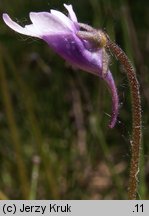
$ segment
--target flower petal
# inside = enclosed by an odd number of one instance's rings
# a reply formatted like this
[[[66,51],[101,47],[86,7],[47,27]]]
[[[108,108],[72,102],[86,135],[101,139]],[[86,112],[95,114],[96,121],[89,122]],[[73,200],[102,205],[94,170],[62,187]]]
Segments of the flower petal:
[[[78,22],[77,19],[75,12],[73,10],[72,5],[68,5],[64,4],[64,7],[68,10],[69,16],[70,19],[74,22]]]
[[[63,22],[64,25],[68,27],[66,28],[68,28],[72,31],[76,30],[75,29],[74,23],[65,15],[59,11],[55,10],[51,9],[53,10],[50,10],[51,14],[58,18],[61,22]]]
[[[44,40],[48,43],[51,48],[67,61],[72,65],[75,67],[83,70],[98,76],[103,79],[104,79],[108,87],[112,97],[112,111],[111,120],[108,127],[112,128],[115,126],[117,119],[118,114],[119,102],[117,90],[113,77],[110,71],[107,72],[106,76],[103,77],[102,70],[102,50],[99,50],[95,52],[91,52],[85,48],[81,40],[74,34],[60,34],[58,35],[48,35],[43,37],[43,41]]]
[[[65,22],[61,20],[61,19],[54,15],[47,12],[31,12],[30,14],[30,18],[34,26],[40,33],[40,35],[49,34],[55,34],[59,32],[68,32],[71,30],[65,24]]]
[[[11,28],[19,33],[40,38],[47,42],[51,48],[55,51],[62,57],[74,66],[81,69],[94,74],[104,79],[108,86],[112,97],[112,113],[111,120],[109,125],[110,129],[114,127],[117,120],[119,103],[117,91],[115,83],[112,75],[110,71],[107,72],[105,76],[103,76],[102,65],[103,60],[102,53],[102,49],[93,49],[93,47],[87,45],[93,45],[88,41],[84,41],[84,39],[79,38],[75,31],[79,29],[79,26],[77,22],[77,18],[75,14],[71,5],[67,5],[63,4],[68,11],[70,19],[60,12],[55,10],[51,10],[51,13],[46,12],[30,13],[30,18],[33,23],[24,27],[19,25],[15,22],[11,20],[11,19],[7,14],[3,14],[3,18],[5,23]]]
[[[81,69],[99,76],[101,77],[102,73],[102,61],[101,63],[102,54],[101,50],[97,50],[99,51],[93,53],[88,50],[84,47],[84,45],[80,39],[76,36],[76,34],[69,33],[70,34],[45,35],[41,38],[46,41],[52,49],[60,55],[66,60],[74,66]]]
[[[38,35],[38,31],[37,33],[36,29],[34,29],[33,25],[27,25],[24,27],[23,27],[19,25],[10,18],[8,14],[4,13],[3,15],[3,19],[6,24],[12,29],[17,32],[22,34],[35,37],[39,37]]]

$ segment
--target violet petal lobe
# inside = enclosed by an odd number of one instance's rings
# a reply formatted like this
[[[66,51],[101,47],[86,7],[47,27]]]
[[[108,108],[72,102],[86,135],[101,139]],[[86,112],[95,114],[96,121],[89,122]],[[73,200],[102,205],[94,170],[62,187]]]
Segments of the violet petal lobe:
[[[100,51],[92,53],[84,47],[84,45],[80,39],[74,34],[67,34],[61,35],[63,34],[59,34],[55,35],[45,35],[41,38],[44,40],[48,43],[50,47],[66,60],[74,66],[81,69],[93,74],[98,75],[101,77],[102,76],[101,72],[102,62],[101,63],[102,52]]]
[[[38,37],[38,32],[35,31],[34,28],[33,24],[29,25],[27,25],[24,27],[21,26],[15,22],[10,18],[8,14],[4,13],[3,15],[3,19],[4,21],[10,28],[19,33],[22,34],[29,36]]]
[[[31,12],[29,15],[32,23],[23,27],[18,24],[12,20],[7,14],[3,14],[3,19],[6,24],[12,29],[17,32],[26,35],[36,37],[42,39],[56,52],[73,66],[98,76],[103,79],[104,79],[111,93],[112,99],[112,114],[111,121],[109,125],[110,128],[114,127],[117,119],[118,111],[118,96],[117,91],[113,77],[109,70],[105,76],[103,76],[102,71],[102,49],[96,49],[92,48],[91,42],[85,40],[78,37],[77,33],[79,30],[79,23],[78,25],[76,14],[75,14],[71,5],[64,5],[68,12],[68,17],[62,13],[55,10],[51,10],[51,13],[45,12]]]
[[[77,23],[78,22],[77,19],[76,15],[73,10],[72,5],[68,5],[64,4],[64,6],[67,10],[68,12],[68,16],[72,21]]]

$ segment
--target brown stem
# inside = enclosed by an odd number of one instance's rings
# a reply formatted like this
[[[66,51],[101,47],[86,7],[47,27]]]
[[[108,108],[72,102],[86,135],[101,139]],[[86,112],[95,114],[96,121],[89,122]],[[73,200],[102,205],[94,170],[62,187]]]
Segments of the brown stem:
[[[139,89],[139,85],[134,68],[126,55],[122,49],[112,41],[108,40],[107,47],[113,52],[116,57],[124,67],[126,71],[130,86],[132,102],[132,118],[133,122],[132,127],[132,135],[131,148],[132,154],[131,158],[130,171],[129,181],[128,190],[128,199],[134,200],[136,199],[137,187],[137,177],[139,170],[139,158],[140,154],[141,138],[141,131],[142,127],[141,116],[141,102]]]

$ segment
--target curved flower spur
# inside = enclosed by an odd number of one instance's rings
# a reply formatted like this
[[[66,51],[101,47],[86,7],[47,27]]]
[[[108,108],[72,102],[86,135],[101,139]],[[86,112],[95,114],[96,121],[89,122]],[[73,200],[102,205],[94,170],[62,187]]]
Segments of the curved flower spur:
[[[10,18],[8,14],[3,14],[3,19],[6,24],[12,29],[17,32],[26,35],[36,37],[42,39],[47,42],[50,47],[62,57],[72,65],[78,68],[98,76],[103,79],[106,83],[108,87],[112,97],[112,113],[111,120],[108,127],[113,128],[115,125],[117,120],[118,110],[118,96],[117,91],[113,77],[107,66],[108,64],[108,57],[106,57],[106,53],[102,45],[97,47],[93,41],[82,38],[78,35],[82,27],[80,25],[77,20],[76,14],[75,14],[71,5],[64,5],[68,12],[68,17],[62,13],[56,10],[51,10],[50,13],[46,12],[37,12],[39,13],[32,12],[29,14],[32,24],[26,25],[23,27],[19,25]]]

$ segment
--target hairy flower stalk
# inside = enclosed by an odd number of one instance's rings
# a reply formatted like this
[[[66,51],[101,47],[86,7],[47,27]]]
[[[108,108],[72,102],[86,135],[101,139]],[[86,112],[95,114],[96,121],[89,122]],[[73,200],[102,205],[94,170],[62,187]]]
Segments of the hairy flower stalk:
[[[128,190],[128,198],[133,200],[136,199],[137,189],[137,178],[139,171],[140,145],[141,147],[141,131],[142,127],[141,116],[141,101],[140,96],[139,85],[134,68],[126,55],[122,49],[116,44],[110,40],[109,36],[105,33],[103,31],[94,29],[91,27],[85,24],[80,24],[81,27],[87,31],[82,31],[78,32],[79,36],[90,41],[100,48],[109,48],[124,67],[129,81],[131,93],[132,103],[132,135],[131,146],[132,156],[131,154],[130,172]],[[103,58],[103,63],[107,62]],[[106,55],[105,58],[106,60]]]
[[[109,36],[105,33],[103,31],[94,29],[91,27],[85,24],[80,24],[81,27],[87,31],[82,31],[78,32],[79,36],[90,41],[100,48],[109,48],[124,67],[126,71],[130,86],[132,102],[132,132],[131,149],[132,153],[131,158],[130,169],[130,173],[128,189],[128,198],[133,200],[136,199],[137,189],[137,178],[139,170],[139,159],[140,155],[141,137],[142,122],[141,121],[141,101],[140,97],[139,86],[135,71],[131,63],[128,58],[124,52],[120,47],[110,40]],[[103,63],[107,62],[103,58],[104,62]]]
[[[137,189],[137,178],[139,170],[139,161],[140,153],[141,141],[141,137],[142,133],[141,132],[142,128],[141,113],[141,101],[140,96],[139,85],[134,68],[126,55],[120,47],[113,42],[109,40],[108,39],[107,45],[114,54],[116,57],[124,67],[126,71],[130,86],[132,102],[132,117],[133,121],[132,126],[132,132],[131,149],[132,153],[131,160],[130,169],[130,173],[128,189],[128,198],[133,200],[136,199]]]

